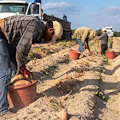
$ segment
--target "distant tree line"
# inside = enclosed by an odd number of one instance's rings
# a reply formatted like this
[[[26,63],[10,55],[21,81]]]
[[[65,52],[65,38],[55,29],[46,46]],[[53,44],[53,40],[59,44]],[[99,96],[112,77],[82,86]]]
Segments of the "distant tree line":
[[[102,34],[101,30],[103,29],[98,29],[100,30],[96,30],[97,34],[97,36],[100,36]]]
[[[120,37],[120,32],[115,31],[114,34],[115,37]]]
[[[103,29],[98,29],[100,30],[96,30],[97,34],[97,36],[99,36],[103,33],[102,32],[101,30]],[[120,37],[120,32],[115,31],[114,34],[115,37]],[[73,34],[76,29],[73,29],[72,32]]]

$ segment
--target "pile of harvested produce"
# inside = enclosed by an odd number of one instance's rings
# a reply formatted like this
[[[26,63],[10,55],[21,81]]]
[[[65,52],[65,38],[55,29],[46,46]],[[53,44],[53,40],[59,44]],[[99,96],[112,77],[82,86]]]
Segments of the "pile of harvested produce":
[[[64,80],[60,80],[56,82],[55,83],[55,89],[57,89],[59,94],[64,95],[62,94],[67,94],[73,91],[75,85],[75,81],[77,81],[72,77],[67,75],[67,74],[64,76]]]
[[[27,74],[25,78],[22,74],[18,74],[20,75],[16,75],[15,77],[11,79],[10,86],[13,87],[25,85],[29,84],[34,82],[35,80],[34,81],[31,77],[30,78]]]

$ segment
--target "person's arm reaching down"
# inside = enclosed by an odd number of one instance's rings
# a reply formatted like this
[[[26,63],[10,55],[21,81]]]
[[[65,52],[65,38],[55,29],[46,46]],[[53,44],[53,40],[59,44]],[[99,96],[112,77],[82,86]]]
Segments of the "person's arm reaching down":
[[[91,52],[88,41],[88,38],[86,41],[87,47],[89,51],[90,52]]]
[[[36,28],[34,27],[32,27],[28,26],[22,36],[16,48],[16,58],[18,69],[17,70],[17,74],[19,74],[21,66],[22,65],[23,65],[26,59],[26,57],[27,57],[29,52],[34,38],[35,38],[36,34],[35,35],[36,30],[35,32]]]
[[[77,37],[76,33],[75,33],[72,35],[72,39],[76,39]]]

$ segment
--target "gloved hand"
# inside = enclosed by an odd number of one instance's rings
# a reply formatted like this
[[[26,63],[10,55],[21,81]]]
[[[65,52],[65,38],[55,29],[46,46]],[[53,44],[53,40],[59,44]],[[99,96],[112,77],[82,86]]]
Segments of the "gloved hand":
[[[22,73],[26,78],[26,75],[30,75],[28,76],[33,77],[33,73],[26,69],[24,65],[21,65],[20,68],[20,73]]]

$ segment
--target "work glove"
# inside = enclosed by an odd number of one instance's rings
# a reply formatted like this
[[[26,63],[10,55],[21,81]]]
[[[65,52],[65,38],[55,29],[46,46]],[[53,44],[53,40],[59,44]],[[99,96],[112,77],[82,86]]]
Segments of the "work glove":
[[[33,77],[33,73],[26,69],[25,65],[22,64],[20,67],[20,73],[21,73],[26,77],[27,74],[31,79]]]

